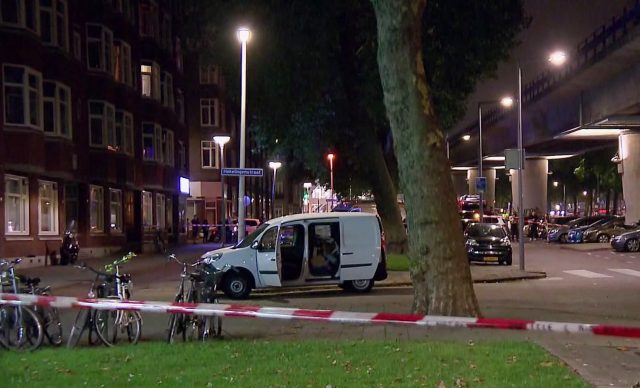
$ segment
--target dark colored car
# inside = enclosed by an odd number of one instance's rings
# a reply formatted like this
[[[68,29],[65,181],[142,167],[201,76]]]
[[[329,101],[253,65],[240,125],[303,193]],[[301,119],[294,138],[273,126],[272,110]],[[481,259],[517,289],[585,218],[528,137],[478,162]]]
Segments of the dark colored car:
[[[611,218],[614,216],[607,216],[600,215],[596,216],[588,216],[579,218],[571,221],[564,225],[557,225],[549,228],[547,235],[547,242],[557,242],[564,243],[568,242],[568,234],[569,230],[580,227],[590,225],[599,220],[605,218]]]
[[[602,218],[597,220],[591,224],[577,227],[569,230],[567,236],[567,242],[572,243],[578,243],[587,242],[584,235],[588,233],[589,238],[595,240],[598,230],[603,227],[607,228],[614,224],[617,221],[623,225],[624,221],[619,221],[618,218]],[[608,242],[608,239],[605,241]]]
[[[632,252],[636,252],[640,251],[640,228],[622,234],[618,236],[614,236],[611,240],[611,245],[614,250],[620,252],[627,251]]]
[[[465,245],[469,261],[491,262],[501,264],[512,265],[512,247],[508,236],[504,228],[498,224],[476,223],[471,223],[467,228],[465,232]]]
[[[636,226],[629,225],[625,225],[625,217],[619,217],[601,224],[585,230],[583,234],[583,242],[593,242],[606,243],[610,242],[611,238],[626,232],[636,229]]]

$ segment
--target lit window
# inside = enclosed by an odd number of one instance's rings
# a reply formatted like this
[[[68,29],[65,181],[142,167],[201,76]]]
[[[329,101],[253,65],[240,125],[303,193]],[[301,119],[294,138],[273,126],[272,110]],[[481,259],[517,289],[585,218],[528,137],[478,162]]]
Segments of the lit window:
[[[39,181],[39,234],[44,235],[58,235],[58,198],[57,185],[55,182]]]
[[[219,108],[218,99],[210,98],[206,99],[200,99],[201,117],[201,126],[219,126],[219,120],[218,122],[219,114],[218,112]]]
[[[157,63],[149,61],[143,61],[140,68],[141,69],[142,87],[142,95],[148,97],[161,101],[160,74],[160,69]]]
[[[112,59],[113,47],[113,34],[111,30],[103,26],[94,24],[87,24],[86,30],[87,32],[87,65],[90,70],[101,70],[109,73],[113,73],[113,63]]]
[[[219,151],[217,145],[212,141],[201,141],[202,168],[218,168]]]
[[[126,42],[120,41],[114,41],[114,77],[116,81],[123,83],[129,86],[133,87],[132,63],[131,56],[131,47]]]
[[[68,138],[72,138],[71,92],[69,88],[61,83],[52,81],[43,81],[43,129],[46,134]]]
[[[152,193],[147,191],[143,191],[142,194],[143,226],[144,230],[150,230],[153,226],[153,212]]]
[[[23,125],[30,126],[38,129],[42,129],[42,104],[41,100],[42,94],[42,81],[40,73],[23,66],[3,65],[4,110],[4,119],[6,124]]]
[[[110,195],[110,231],[120,233],[123,231],[122,212],[122,191],[115,189],[109,189]]]
[[[8,235],[29,235],[29,197],[28,192],[29,190],[27,178],[9,175],[5,175],[5,233]]]
[[[90,232],[104,232],[104,195],[103,188],[99,186],[90,185]]]

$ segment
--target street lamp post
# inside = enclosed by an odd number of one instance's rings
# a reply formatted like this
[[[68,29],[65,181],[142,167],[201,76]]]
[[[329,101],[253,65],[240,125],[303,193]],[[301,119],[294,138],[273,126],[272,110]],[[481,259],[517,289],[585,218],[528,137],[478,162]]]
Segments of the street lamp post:
[[[269,162],[269,167],[273,169],[273,178],[271,196],[271,202],[270,210],[271,215],[270,218],[273,219],[274,217],[275,191],[276,185],[276,176],[277,169],[281,167],[283,163],[279,162]]]
[[[226,194],[224,177],[222,174],[222,170],[224,167],[224,148],[225,144],[229,142],[230,137],[225,135],[226,136],[214,136],[213,139],[216,144],[220,147],[220,171],[221,193],[221,201],[222,205],[221,214],[222,222],[221,237],[222,247],[226,242]]]
[[[523,201],[523,175],[522,177],[524,156],[522,126],[522,72],[520,62],[517,66],[518,84],[518,123],[517,127],[518,151],[518,205],[519,251],[519,266],[520,270],[525,270],[524,243],[524,239],[523,230],[524,226]],[[561,51],[555,51],[548,57],[548,61],[555,66],[560,66],[564,64],[567,58],[565,53]]]
[[[238,39],[241,44],[241,105],[240,128],[240,154],[239,168],[245,168],[245,127],[246,123],[245,119],[246,113],[246,46],[251,37],[251,32],[247,27],[242,27],[237,30],[236,34]],[[245,193],[245,176],[239,176],[238,203],[238,241],[244,240],[245,230],[245,205],[244,201]]]
[[[334,200],[334,188],[333,167],[333,161],[335,157],[336,156],[332,153],[331,153],[327,155],[330,165],[330,181],[331,201],[331,209],[329,210],[333,210]]]

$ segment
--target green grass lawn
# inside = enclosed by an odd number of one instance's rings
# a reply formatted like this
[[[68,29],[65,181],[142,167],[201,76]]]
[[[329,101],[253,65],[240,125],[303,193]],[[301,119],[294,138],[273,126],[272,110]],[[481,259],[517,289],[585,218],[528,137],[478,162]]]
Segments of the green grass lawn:
[[[589,386],[556,358],[534,344],[523,342],[499,342],[468,344],[437,342],[352,342],[302,341],[303,342],[223,340],[203,344],[197,343],[185,344],[145,343],[134,346],[121,345],[114,348],[45,349],[30,353],[0,352],[0,387],[73,387],[77,386],[138,387],[216,387],[225,386],[248,387],[350,387],[354,386],[375,387],[419,386],[438,387],[441,382],[447,387],[585,387]]]
[[[390,271],[409,271],[409,266],[408,258],[406,255],[394,254],[389,254],[387,257],[387,269]]]

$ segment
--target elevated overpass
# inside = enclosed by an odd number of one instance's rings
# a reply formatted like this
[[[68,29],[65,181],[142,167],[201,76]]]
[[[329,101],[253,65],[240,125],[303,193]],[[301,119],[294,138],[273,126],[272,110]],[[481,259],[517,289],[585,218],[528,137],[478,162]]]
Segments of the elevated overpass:
[[[548,160],[552,158],[567,157],[595,149],[619,145],[619,160],[628,220],[640,220],[640,2],[636,2],[632,8],[623,10],[622,14],[596,30],[569,53],[569,60],[562,69],[549,69],[523,86],[522,109],[523,143],[526,155],[524,178],[524,208],[546,210]],[[495,168],[504,164],[501,160],[505,149],[517,147],[517,109],[507,109],[495,107],[482,116],[485,176],[495,179]],[[448,135],[450,159],[453,166],[468,171],[462,176],[470,182],[477,176],[478,153],[478,122]],[[518,177],[517,171],[512,171],[512,191],[514,194]],[[490,202],[496,196],[489,181],[487,198]],[[527,81],[526,66],[523,62],[523,82]],[[454,174],[454,179],[460,187],[460,174]],[[468,141],[463,140],[463,135],[471,135]],[[471,183],[468,187],[472,193],[475,189]],[[515,203],[517,207],[517,196],[513,195]]]

